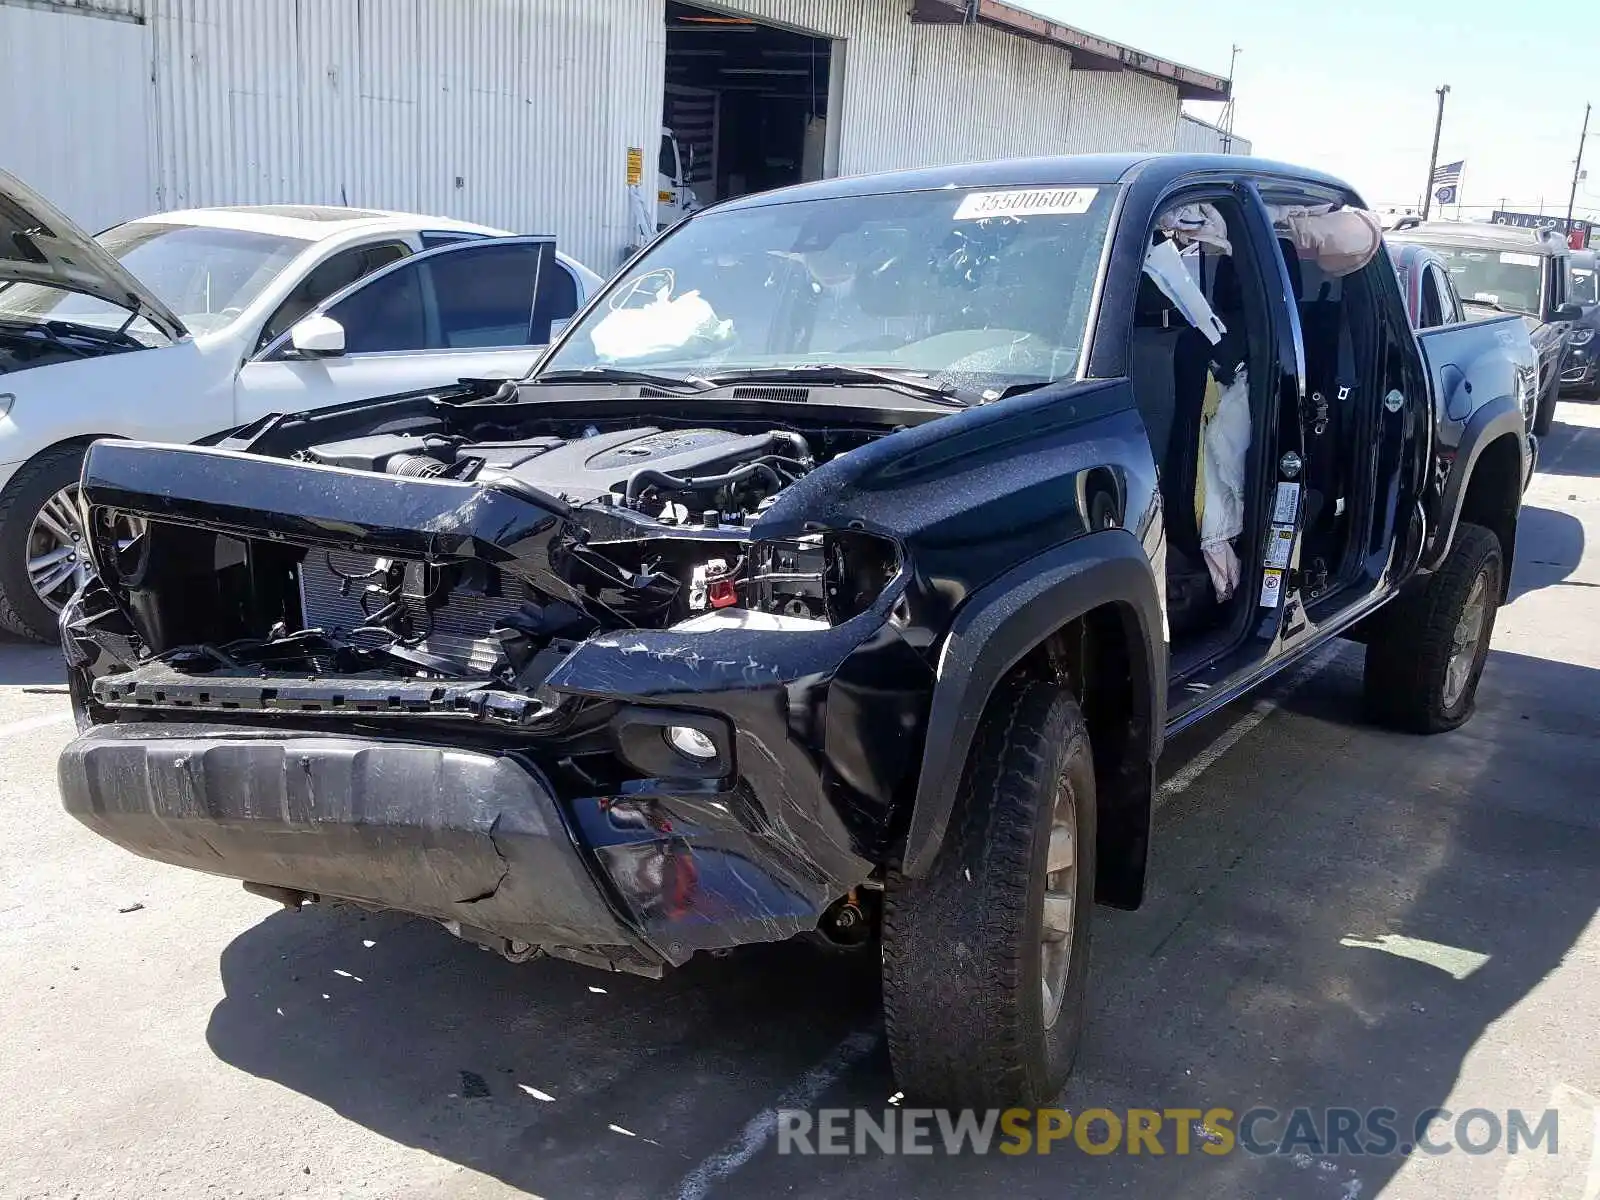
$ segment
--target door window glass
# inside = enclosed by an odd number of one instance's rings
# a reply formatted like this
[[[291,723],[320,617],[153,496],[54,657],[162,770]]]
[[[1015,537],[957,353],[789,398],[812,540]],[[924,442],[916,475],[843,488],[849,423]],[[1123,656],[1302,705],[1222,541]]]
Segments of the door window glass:
[[[366,285],[330,308],[327,313],[344,328],[347,354],[370,353],[426,349],[429,345],[429,327],[424,300],[422,276],[426,263],[396,270]]]
[[[257,348],[268,345],[319,304],[339,291],[376,270],[406,256],[410,248],[399,242],[386,242],[350,248],[335,254],[313,268],[265,323]]]
[[[492,244],[468,248],[431,260],[428,264],[438,307],[442,348],[469,348],[529,345],[542,255],[548,251],[548,245],[523,243],[515,245]],[[548,318],[545,333],[539,336],[540,343],[547,339]]]
[[[1429,277],[1438,297],[1440,324],[1458,324],[1462,319],[1457,300],[1445,274],[1437,269],[1430,269]]]
[[[1422,312],[1421,323],[1423,330],[1435,330],[1445,322],[1445,313],[1438,288],[1438,272],[1430,267],[1422,271],[1422,286],[1421,290]]]

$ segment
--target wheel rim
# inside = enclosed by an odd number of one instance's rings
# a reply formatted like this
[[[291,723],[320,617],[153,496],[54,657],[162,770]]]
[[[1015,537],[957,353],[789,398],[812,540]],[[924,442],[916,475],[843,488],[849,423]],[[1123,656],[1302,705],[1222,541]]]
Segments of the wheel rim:
[[[36,595],[51,611],[58,612],[90,575],[90,567],[85,551],[85,533],[78,512],[78,486],[72,485],[58,491],[41,506],[30,527],[26,548],[28,577]]]
[[[1442,699],[1445,709],[1453,709],[1465,695],[1483,638],[1489,609],[1488,581],[1487,572],[1480,572],[1474,581],[1453,635],[1452,652],[1446,668]]]
[[[77,485],[70,485],[51,496],[39,510],[30,526],[26,549],[26,570],[36,596],[52,612],[58,613],[65,604],[89,578],[93,569],[87,551],[87,537],[79,514]],[[142,522],[124,517],[118,519],[116,544],[119,552],[126,549],[143,527]]]
[[[1046,1028],[1052,1027],[1061,1012],[1071,963],[1076,899],[1077,870],[1075,800],[1069,781],[1064,776],[1058,781],[1048,848],[1041,928],[1041,978],[1044,1024]]]

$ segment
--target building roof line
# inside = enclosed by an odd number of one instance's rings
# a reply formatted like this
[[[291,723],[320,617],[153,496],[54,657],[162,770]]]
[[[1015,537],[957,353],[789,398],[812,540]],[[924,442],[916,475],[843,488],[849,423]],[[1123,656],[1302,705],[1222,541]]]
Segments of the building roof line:
[[[1109,71],[1131,71],[1176,85],[1180,99],[1223,102],[1231,96],[1231,80],[1182,64],[1172,62],[1048,18],[1002,0],[926,0],[913,0],[911,7],[912,20],[925,23],[963,23],[975,15],[978,22],[1068,50],[1075,69]]]

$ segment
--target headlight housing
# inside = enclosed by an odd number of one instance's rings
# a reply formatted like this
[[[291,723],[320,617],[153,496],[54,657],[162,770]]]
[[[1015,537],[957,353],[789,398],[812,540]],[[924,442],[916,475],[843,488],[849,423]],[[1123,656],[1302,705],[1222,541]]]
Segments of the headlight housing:
[[[752,547],[746,601],[749,609],[792,617],[819,619],[835,625],[847,621],[872,607],[901,571],[902,555],[897,543],[888,538],[858,530],[851,529],[759,542]]]
[[[1593,341],[1596,331],[1590,327],[1571,331],[1568,336],[1568,346],[1584,346]]]

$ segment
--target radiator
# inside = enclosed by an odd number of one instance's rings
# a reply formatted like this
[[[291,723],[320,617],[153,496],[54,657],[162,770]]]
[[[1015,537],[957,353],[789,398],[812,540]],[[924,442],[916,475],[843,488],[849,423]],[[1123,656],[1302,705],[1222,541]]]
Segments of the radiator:
[[[487,635],[496,624],[516,612],[524,600],[522,584],[516,582],[514,595],[488,596],[460,589],[453,591],[447,604],[433,612],[431,620],[421,599],[406,599],[415,631],[428,632],[428,638],[416,647],[427,653],[454,661],[475,672],[489,672],[500,657],[499,644]],[[351,582],[346,596],[340,574],[360,575],[373,569],[374,558],[350,551],[309,549],[300,570],[300,595],[306,628],[322,628],[331,635],[351,630],[367,623],[360,601],[366,582]]]

